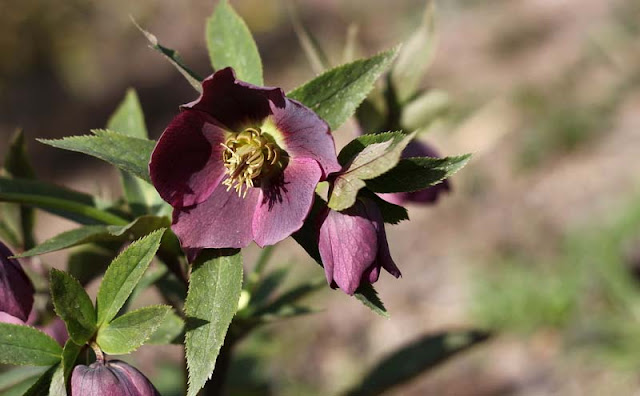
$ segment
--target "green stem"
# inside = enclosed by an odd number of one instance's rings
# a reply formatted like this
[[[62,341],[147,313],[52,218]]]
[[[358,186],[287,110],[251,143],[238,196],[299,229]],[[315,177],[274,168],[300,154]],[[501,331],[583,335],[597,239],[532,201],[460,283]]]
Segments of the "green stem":
[[[81,215],[98,221],[105,224],[116,225],[127,225],[129,221],[116,215],[96,208],[91,206],[56,198],[23,194],[7,193],[0,193],[0,201],[7,202],[11,202],[34,206],[45,209],[52,209],[63,210],[72,213]]]

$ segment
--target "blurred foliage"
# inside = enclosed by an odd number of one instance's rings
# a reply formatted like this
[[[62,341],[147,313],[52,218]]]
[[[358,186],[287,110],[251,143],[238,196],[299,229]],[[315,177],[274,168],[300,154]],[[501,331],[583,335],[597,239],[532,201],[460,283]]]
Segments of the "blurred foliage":
[[[640,340],[637,330],[640,325],[640,237],[640,196],[625,211],[602,222],[597,219],[578,230],[569,233],[562,241],[558,253],[547,259],[523,252],[497,257],[491,268],[475,274],[475,292],[472,310],[479,323],[489,328],[528,334],[543,330],[555,330],[561,334],[567,347],[576,350],[595,352],[597,356],[606,358],[622,366],[637,369],[640,365]]]

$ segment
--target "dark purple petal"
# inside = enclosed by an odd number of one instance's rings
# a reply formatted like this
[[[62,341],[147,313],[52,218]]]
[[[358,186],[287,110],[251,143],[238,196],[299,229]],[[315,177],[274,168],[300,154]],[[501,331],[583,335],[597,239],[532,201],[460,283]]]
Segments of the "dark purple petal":
[[[337,160],[334,141],[327,123],[319,117],[311,110],[300,103],[290,99],[285,99],[285,107],[279,107],[272,105],[273,120],[276,127],[283,135],[287,153],[294,158],[311,158],[317,161],[323,170],[323,179],[329,174],[340,170],[341,168]]]
[[[355,205],[345,211],[339,212],[329,209],[320,228],[319,239],[319,250],[329,284],[335,284],[347,294],[352,295],[359,286],[364,275],[370,276],[372,271],[370,267],[375,263],[378,249],[378,238],[376,228],[370,219],[366,218],[363,204],[358,200]]]
[[[20,319],[13,316],[4,312],[0,312],[0,323],[5,323],[21,325],[25,325],[26,323]]]
[[[9,259],[13,254],[6,245],[0,242],[0,310],[23,321],[27,320],[32,309],[35,291],[32,283],[23,270],[19,262],[15,259]]]
[[[383,218],[379,208],[372,200],[363,197],[362,201],[366,215],[372,222],[377,231],[378,239],[378,251],[375,265],[378,269],[381,267],[398,279],[402,275],[392,258],[389,250]],[[372,271],[371,276],[375,276],[375,280],[368,282],[371,283],[377,281],[378,274]]]
[[[158,392],[148,379],[139,371],[133,367],[121,361],[114,360],[106,363],[100,362],[95,362],[89,366],[79,365],[74,368],[71,378],[71,396],[159,396]]]
[[[233,69],[225,68],[206,78],[203,82],[203,92],[197,100],[182,106],[186,108],[190,108],[206,112],[228,129],[229,131],[240,132],[248,126],[259,126],[271,114],[270,102],[277,107],[284,107],[284,93],[280,88],[270,87],[260,87],[236,79]]]
[[[47,324],[48,325],[38,327],[45,333],[50,336],[60,344],[64,346],[69,337],[66,327],[63,321],[58,317],[57,317]]]
[[[315,194],[315,188],[322,175],[320,167],[316,161],[308,158],[296,158],[291,160],[283,172],[282,179],[276,184],[269,187],[263,186],[258,207],[253,218],[253,237],[258,246],[272,245],[284,239],[301,228],[311,208]]]
[[[222,155],[225,133],[223,129],[216,125],[214,120],[202,112],[186,110],[182,112],[173,119],[160,138],[152,154],[151,161],[149,166],[151,179],[154,185],[163,199],[175,207],[189,206],[205,201],[224,176],[225,169],[223,165]]]
[[[241,248],[247,246],[252,241],[252,220],[261,195],[259,188],[250,188],[244,198],[240,197],[233,189],[227,192],[227,186],[220,184],[207,200],[195,206],[184,208],[175,208],[173,215],[173,224],[172,229],[180,239],[183,248],[187,249],[202,248]]]

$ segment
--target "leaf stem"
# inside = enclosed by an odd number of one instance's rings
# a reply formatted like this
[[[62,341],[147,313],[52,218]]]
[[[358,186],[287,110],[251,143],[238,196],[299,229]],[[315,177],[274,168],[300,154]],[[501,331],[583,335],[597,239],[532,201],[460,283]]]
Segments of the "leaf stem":
[[[104,354],[100,348],[95,342],[92,342],[89,344],[96,356],[96,358],[98,362],[103,364],[105,360],[105,358]]]

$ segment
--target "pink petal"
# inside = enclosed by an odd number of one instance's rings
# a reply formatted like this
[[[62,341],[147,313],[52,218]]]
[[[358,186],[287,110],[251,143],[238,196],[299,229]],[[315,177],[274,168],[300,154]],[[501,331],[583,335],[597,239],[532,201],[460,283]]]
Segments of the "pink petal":
[[[189,206],[205,201],[223,178],[225,170],[222,159],[223,144],[225,137],[225,132],[206,114],[196,111],[184,111],[173,119],[160,138],[152,154],[151,161],[149,166],[151,179],[154,185],[163,199],[175,207]]]
[[[236,79],[232,68],[224,68],[203,80],[203,93],[196,101],[186,104],[182,108],[190,108],[206,112],[223,125],[229,130],[235,132],[240,132],[248,126],[259,126],[270,114],[270,101],[277,106],[284,106],[284,93],[280,88],[256,86]]]
[[[348,294],[352,295],[359,286],[364,275],[370,277],[375,271],[375,278],[380,269],[373,269],[378,249],[378,240],[377,231],[370,219],[362,216],[357,209],[353,207],[343,212],[339,212],[329,209],[320,229],[319,240],[319,250],[329,284],[335,284]],[[357,205],[362,205],[358,201]]]
[[[180,239],[182,247],[186,249],[203,248],[241,248],[247,246],[252,241],[252,219],[261,195],[259,189],[255,188],[249,189],[245,198],[240,197],[232,188],[229,192],[225,185],[220,184],[213,192],[207,200],[193,207],[174,209],[172,229]]]
[[[320,167],[316,161],[308,158],[295,158],[290,160],[283,173],[283,178],[278,184],[268,188],[262,187],[262,192],[260,196],[260,202],[253,219],[253,236],[255,241],[259,246],[272,245],[284,239],[301,228],[311,208],[315,194],[315,188],[322,175]]]
[[[276,127],[284,135],[285,149],[292,158],[310,158],[316,160],[321,166],[323,173],[323,180],[329,174],[342,169],[337,160],[335,146],[328,124],[307,107],[294,100],[286,99],[284,107],[278,107],[272,104],[271,109]]]
[[[0,310],[23,321],[27,320],[32,309],[35,291],[32,283],[22,268],[18,260],[8,258],[14,255],[7,246],[0,242]]]

